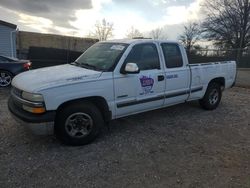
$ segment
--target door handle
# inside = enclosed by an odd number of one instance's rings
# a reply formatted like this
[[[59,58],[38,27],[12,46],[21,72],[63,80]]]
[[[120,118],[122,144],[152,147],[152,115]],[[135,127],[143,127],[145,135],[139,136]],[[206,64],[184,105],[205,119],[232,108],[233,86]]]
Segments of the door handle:
[[[164,75],[158,75],[158,81],[163,81],[165,79]]]

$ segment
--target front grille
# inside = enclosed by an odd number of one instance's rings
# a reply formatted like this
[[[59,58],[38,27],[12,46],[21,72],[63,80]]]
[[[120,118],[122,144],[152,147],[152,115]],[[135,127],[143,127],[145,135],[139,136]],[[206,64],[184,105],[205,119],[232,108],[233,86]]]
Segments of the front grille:
[[[12,87],[11,93],[11,97],[13,101],[13,103],[17,106],[22,107],[24,105],[32,107],[42,107],[46,106],[44,104],[44,102],[33,102],[22,98],[22,90],[18,89],[19,88]]]
[[[22,103],[21,103],[14,98],[15,97],[11,97],[11,99],[16,108],[22,109]]]
[[[17,97],[21,97],[22,95],[22,91],[20,89],[13,87],[12,86],[12,90],[13,94],[17,96]]]
[[[22,103],[20,101],[16,100],[16,96],[17,98],[21,98],[22,94],[22,91],[19,89],[15,87],[12,87],[12,89],[11,93],[13,102],[16,106],[17,107],[22,108]]]

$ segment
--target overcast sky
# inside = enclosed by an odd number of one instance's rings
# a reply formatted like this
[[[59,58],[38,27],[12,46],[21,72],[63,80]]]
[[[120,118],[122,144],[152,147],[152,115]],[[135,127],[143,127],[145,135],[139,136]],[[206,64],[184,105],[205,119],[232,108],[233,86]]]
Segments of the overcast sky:
[[[16,24],[20,30],[48,33],[71,35],[83,37],[88,35],[90,31],[92,31],[97,20],[101,20],[104,18],[108,21],[114,23],[114,34],[113,38],[125,38],[128,31],[131,26],[145,33],[158,27],[162,27],[166,28],[167,36],[170,39],[175,39],[182,32],[183,24],[189,21],[197,21],[200,17],[200,5],[203,0],[0,0],[0,19],[9,22]]]

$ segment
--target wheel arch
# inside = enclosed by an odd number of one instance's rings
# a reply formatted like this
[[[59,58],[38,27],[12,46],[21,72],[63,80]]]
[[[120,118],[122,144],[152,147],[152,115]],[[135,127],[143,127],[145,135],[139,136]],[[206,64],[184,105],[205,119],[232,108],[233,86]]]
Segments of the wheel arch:
[[[99,109],[103,116],[103,118],[105,122],[109,122],[111,120],[112,114],[109,108],[107,101],[103,97],[99,96],[91,96],[93,97],[88,97],[77,99],[70,100],[65,102],[60,105],[59,106],[56,111],[57,112],[56,114],[58,115],[58,112],[67,106],[68,106],[74,103],[79,103],[90,102],[94,105]]]
[[[224,88],[226,83],[225,82],[225,78],[223,77],[219,77],[212,79],[208,84],[208,85],[212,83],[218,83],[219,84]]]
[[[212,110],[216,109],[219,104],[221,100],[222,94],[222,90],[225,86],[225,79],[222,77],[218,77],[213,79],[208,83],[206,91],[204,95],[199,101],[200,105],[205,109],[208,110]],[[211,104],[210,98],[211,94],[217,87],[218,95],[216,100],[218,100],[213,104]],[[212,100],[214,100],[213,98]]]

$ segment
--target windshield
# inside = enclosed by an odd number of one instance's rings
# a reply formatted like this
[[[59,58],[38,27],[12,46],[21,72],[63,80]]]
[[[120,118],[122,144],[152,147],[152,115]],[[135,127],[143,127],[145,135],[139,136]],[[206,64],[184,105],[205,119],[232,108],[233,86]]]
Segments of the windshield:
[[[119,60],[126,49],[128,45],[123,43],[98,43],[87,49],[74,63],[75,65],[90,69],[105,71],[108,71],[114,67],[115,65]]]

